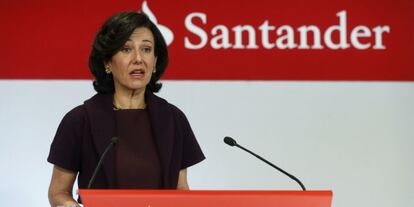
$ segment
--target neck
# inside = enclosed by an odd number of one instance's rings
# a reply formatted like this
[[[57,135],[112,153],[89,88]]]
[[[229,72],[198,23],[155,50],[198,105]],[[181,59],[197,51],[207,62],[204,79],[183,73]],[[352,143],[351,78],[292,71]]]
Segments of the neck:
[[[124,92],[120,91],[116,91],[115,90],[113,103],[115,108],[120,109],[144,109],[146,108],[145,97],[145,90],[141,90],[139,91],[132,91]]]

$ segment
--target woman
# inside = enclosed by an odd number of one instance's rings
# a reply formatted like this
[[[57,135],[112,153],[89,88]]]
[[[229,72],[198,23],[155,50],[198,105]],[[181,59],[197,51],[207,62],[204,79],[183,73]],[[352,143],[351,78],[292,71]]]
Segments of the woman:
[[[176,107],[152,93],[160,90],[161,84],[157,82],[165,71],[168,61],[168,53],[166,44],[159,30],[143,13],[125,12],[116,15],[108,19],[96,35],[88,64],[95,79],[93,84],[97,94],[65,115],[58,129],[50,150],[48,161],[54,165],[49,191],[49,200],[52,206],[62,205],[69,206],[78,204],[72,197],[72,190],[74,182],[78,175],[78,188],[86,188],[101,155],[110,142],[112,137],[118,137],[119,141],[107,154],[92,186],[94,188],[177,189],[188,189],[186,168],[203,160],[204,156],[197,142],[185,115]]]

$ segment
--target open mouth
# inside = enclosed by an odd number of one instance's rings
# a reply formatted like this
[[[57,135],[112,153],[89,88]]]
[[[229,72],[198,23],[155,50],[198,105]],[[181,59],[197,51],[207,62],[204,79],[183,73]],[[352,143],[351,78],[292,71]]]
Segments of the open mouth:
[[[129,74],[134,77],[143,77],[145,73],[145,71],[141,69],[138,69],[131,71]]]

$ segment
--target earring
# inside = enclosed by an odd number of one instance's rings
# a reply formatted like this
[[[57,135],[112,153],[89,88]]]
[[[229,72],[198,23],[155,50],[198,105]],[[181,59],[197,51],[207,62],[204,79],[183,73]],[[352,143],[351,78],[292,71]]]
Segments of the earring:
[[[154,75],[156,72],[156,68],[154,66],[153,73]]]
[[[105,67],[105,72],[108,74],[112,73],[111,72],[110,67],[111,66],[107,65]]]

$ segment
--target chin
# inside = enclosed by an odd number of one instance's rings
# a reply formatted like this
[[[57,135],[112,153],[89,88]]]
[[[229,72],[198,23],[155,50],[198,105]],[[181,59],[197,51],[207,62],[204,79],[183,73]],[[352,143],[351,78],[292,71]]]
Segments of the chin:
[[[140,90],[145,90],[145,89],[147,85],[148,84],[143,85],[145,84],[133,84],[135,85],[131,85],[130,87],[127,87],[131,90],[139,91]]]

